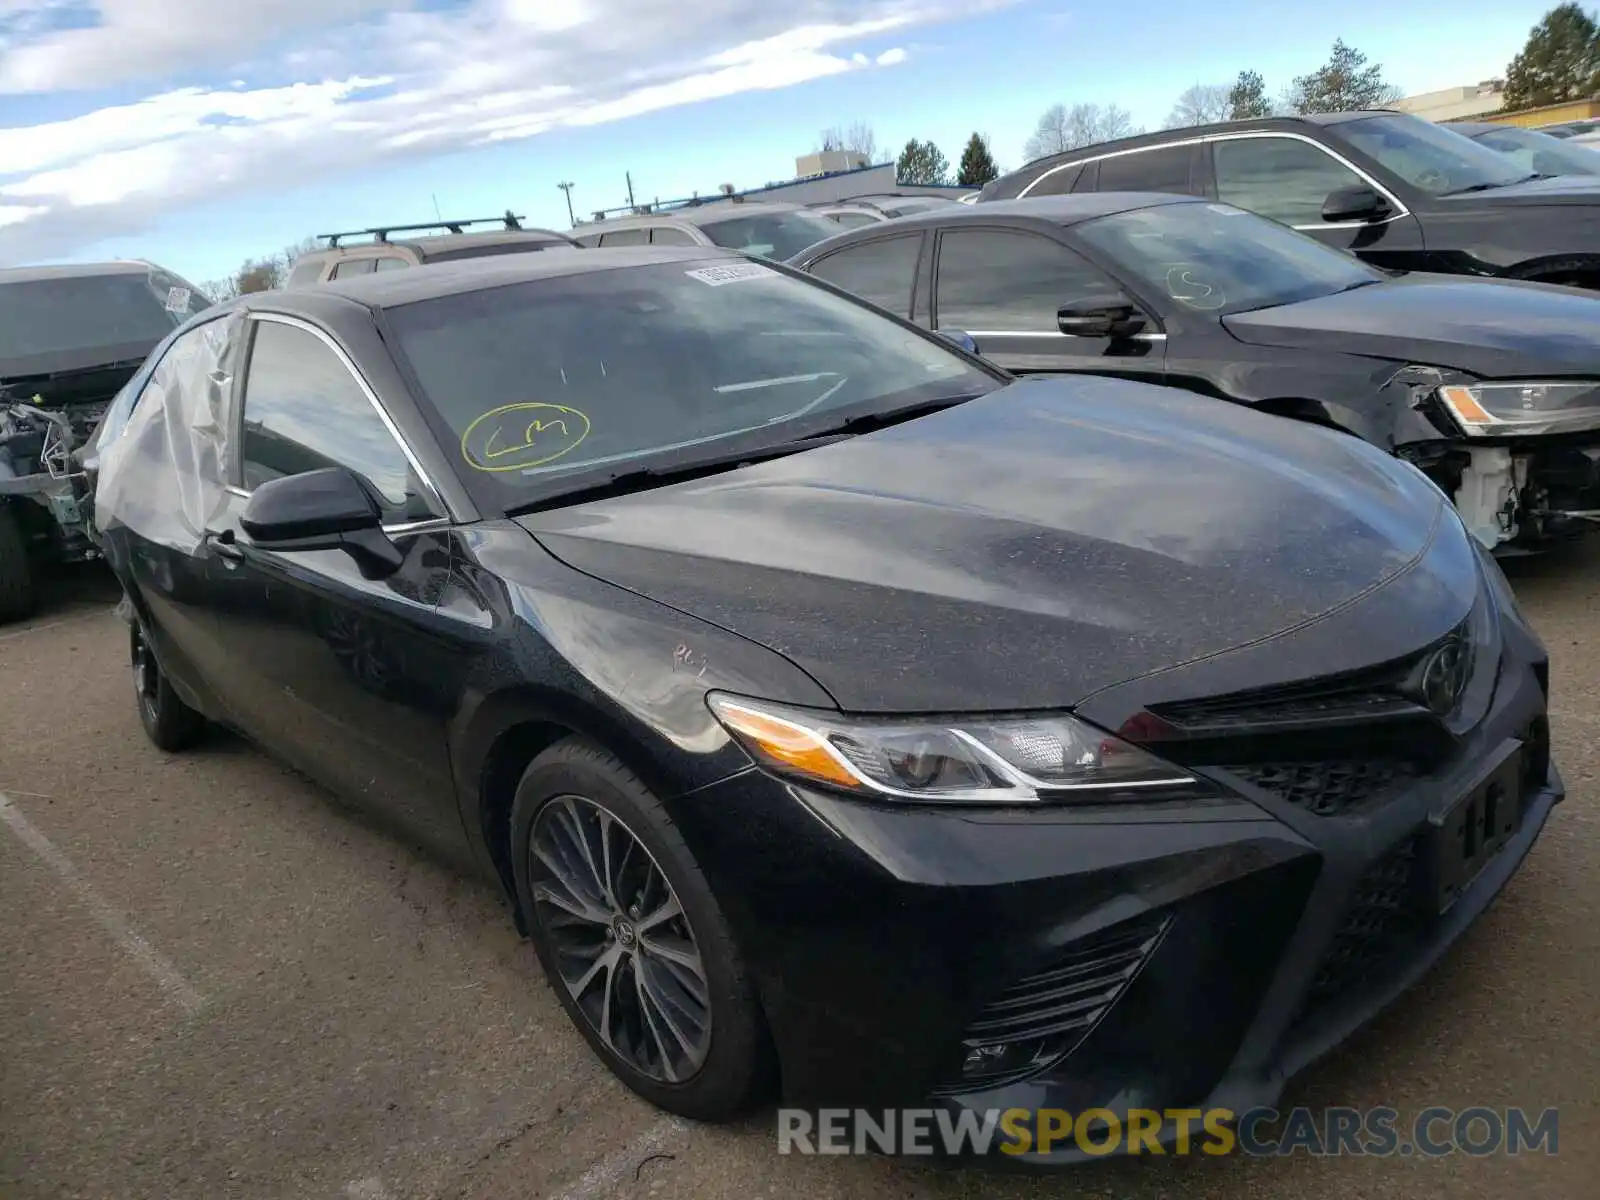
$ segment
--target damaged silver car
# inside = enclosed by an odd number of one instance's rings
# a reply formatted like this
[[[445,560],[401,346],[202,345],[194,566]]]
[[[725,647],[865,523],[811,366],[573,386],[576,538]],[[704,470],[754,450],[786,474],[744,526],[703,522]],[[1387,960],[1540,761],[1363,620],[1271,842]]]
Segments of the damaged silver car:
[[[212,301],[197,288],[171,272],[145,261],[0,269],[0,623],[22,619],[34,609],[36,570],[41,563],[91,560],[99,556],[89,528],[90,508],[79,456],[117,393],[134,378],[157,345],[192,315],[210,307]]]

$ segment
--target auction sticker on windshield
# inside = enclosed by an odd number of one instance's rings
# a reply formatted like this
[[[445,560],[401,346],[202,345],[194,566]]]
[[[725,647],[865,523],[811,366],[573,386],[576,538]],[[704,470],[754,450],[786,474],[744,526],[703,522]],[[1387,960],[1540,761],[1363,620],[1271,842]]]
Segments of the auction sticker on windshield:
[[[188,288],[174,286],[168,289],[165,305],[166,310],[175,313],[182,313],[187,311],[189,307],[192,293]]]
[[[686,274],[710,286],[719,286],[751,279],[775,276],[778,272],[759,264],[749,263],[687,270]]]

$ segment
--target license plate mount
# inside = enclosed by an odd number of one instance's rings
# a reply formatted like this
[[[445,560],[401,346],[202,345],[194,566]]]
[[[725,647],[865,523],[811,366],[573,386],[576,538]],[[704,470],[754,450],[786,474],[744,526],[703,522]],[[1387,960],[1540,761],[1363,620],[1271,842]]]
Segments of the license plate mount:
[[[1430,818],[1431,903],[1437,914],[1447,912],[1512,838],[1520,826],[1525,798],[1523,794],[1523,747],[1519,744],[1485,777],[1444,812]]]

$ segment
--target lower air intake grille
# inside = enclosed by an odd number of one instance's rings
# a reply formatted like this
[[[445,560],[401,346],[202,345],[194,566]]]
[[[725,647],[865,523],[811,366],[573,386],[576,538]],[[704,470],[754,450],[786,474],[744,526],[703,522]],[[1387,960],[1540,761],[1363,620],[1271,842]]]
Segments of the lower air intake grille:
[[[1083,1041],[1119,998],[1159,944],[1172,919],[1167,914],[1151,914],[1077,942],[1044,969],[1015,982],[986,1004],[963,1033],[958,1067],[935,1090],[935,1095],[948,1095],[1005,1085],[1034,1073],[1066,1056]]]
[[[1264,763],[1223,767],[1248,784],[1274,794],[1286,802],[1320,816],[1332,816],[1389,796],[1415,782],[1422,774],[1414,765],[1397,759],[1382,758],[1369,760]]]
[[[1410,926],[1415,875],[1419,863],[1420,837],[1414,834],[1370,866],[1355,884],[1344,915],[1305,998],[1303,1016],[1338,998],[1345,990],[1366,980],[1370,973],[1382,967]]]

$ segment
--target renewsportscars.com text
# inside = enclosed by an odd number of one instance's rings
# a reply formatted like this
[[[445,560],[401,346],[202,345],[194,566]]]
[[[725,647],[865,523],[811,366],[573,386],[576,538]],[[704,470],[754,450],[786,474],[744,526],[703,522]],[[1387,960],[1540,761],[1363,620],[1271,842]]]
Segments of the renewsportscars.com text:
[[[1239,1113],[1224,1109],[1131,1110],[1120,1116],[1108,1110],[1014,1109],[954,1112],[944,1109],[780,1109],[777,1147],[782,1154],[1041,1155],[1074,1151],[1088,1154],[1285,1156],[1300,1153],[1315,1156],[1423,1156],[1558,1153],[1558,1110],[1480,1107],[1425,1107],[1407,1118],[1394,1108],[1252,1109]]]

